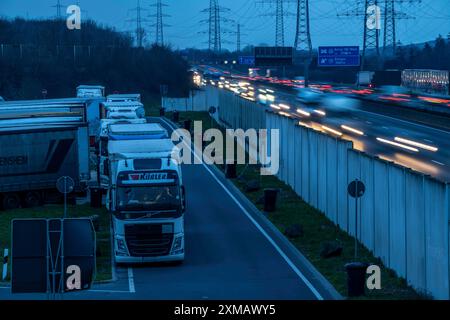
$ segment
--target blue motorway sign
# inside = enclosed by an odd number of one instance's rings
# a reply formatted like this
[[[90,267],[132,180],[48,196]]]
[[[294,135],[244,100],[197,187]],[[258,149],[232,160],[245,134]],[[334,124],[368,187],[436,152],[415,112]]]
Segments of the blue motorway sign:
[[[239,59],[239,64],[242,65],[255,65],[255,57],[253,56],[240,56]]]
[[[318,65],[321,67],[330,67],[349,66],[347,67],[356,66],[360,66],[360,51],[359,46],[338,46],[334,47],[319,47],[318,54]]]

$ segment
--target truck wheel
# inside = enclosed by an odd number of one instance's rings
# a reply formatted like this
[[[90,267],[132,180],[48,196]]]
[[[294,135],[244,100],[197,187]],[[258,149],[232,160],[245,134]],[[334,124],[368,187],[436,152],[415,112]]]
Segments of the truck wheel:
[[[28,192],[25,196],[24,202],[26,207],[28,208],[32,208],[37,207],[41,205],[41,197],[39,193],[34,191],[30,191],[32,192]]]
[[[3,202],[3,209],[6,210],[11,210],[16,209],[20,207],[20,197],[17,195],[19,194],[11,193],[9,194],[4,194],[2,204]]]

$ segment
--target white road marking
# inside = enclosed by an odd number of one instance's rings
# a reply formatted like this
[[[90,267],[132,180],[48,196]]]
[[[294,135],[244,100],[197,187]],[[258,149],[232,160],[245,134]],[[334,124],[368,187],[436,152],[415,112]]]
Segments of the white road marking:
[[[387,118],[392,120],[401,122],[411,125],[428,129],[443,133],[449,135],[450,135],[450,131],[446,131],[432,127],[411,122],[396,118],[391,117],[384,115],[379,114],[367,111],[362,110],[358,110],[361,112],[371,114],[375,116]]]
[[[129,287],[129,291],[130,293],[134,293],[136,292],[135,288],[134,279],[133,269],[131,267],[129,268],[128,269],[128,273]]]
[[[432,160],[432,162],[441,166],[445,166],[446,165],[442,163],[434,160]]]
[[[434,142],[430,140],[426,139],[424,139],[425,142],[432,143],[433,145]]]
[[[184,142],[194,156],[201,162],[203,167],[208,171],[213,178],[222,188],[236,204],[254,225],[269,242],[275,249],[290,267],[311,291],[315,295],[318,300],[325,300],[312,284],[295,265],[292,261],[283,251],[276,243],[258,223],[243,206],[235,196],[228,189],[216,176],[211,170],[202,160],[197,154],[194,147],[194,151],[186,142]],[[170,123],[165,120],[161,118],[166,124],[174,130],[177,130]]]
[[[111,293],[124,294],[128,294],[133,292],[128,291],[112,290],[90,290],[87,292],[100,293]]]

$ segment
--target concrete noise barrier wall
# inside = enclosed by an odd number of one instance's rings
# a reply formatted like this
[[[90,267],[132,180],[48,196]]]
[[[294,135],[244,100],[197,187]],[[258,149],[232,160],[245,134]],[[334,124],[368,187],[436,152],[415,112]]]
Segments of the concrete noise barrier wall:
[[[292,187],[298,195],[311,205],[322,212],[341,229],[354,236],[357,229],[358,239],[390,268],[420,292],[430,294],[437,299],[449,299],[449,218],[450,204],[449,185],[409,169],[364,153],[354,150],[352,142],[333,137],[306,127],[299,126],[297,121],[277,113],[267,112],[264,106],[244,99],[229,92],[219,92],[219,118],[226,126],[236,129],[280,129],[280,167],[277,177]],[[348,184],[356,179],[361,180],[366,186],[366,194],[359,200],[359,224],[355,227],[356,203],[347,193]]]

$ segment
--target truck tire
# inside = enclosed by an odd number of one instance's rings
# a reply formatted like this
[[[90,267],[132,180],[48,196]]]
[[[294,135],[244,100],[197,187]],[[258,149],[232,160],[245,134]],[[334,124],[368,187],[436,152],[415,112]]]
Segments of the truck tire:
[[[11,210],[16,209],[20,207],[20,198],[18,194],[14,193],[3,194],[3,200],[2,202],[4,211],[5,210]]]
[[[41,195],[37,192],[35,191],[31,191],[26,193],[24,199],[24,203],[25,207],[30,208],[32,208],[40,206],[42,203]]]

